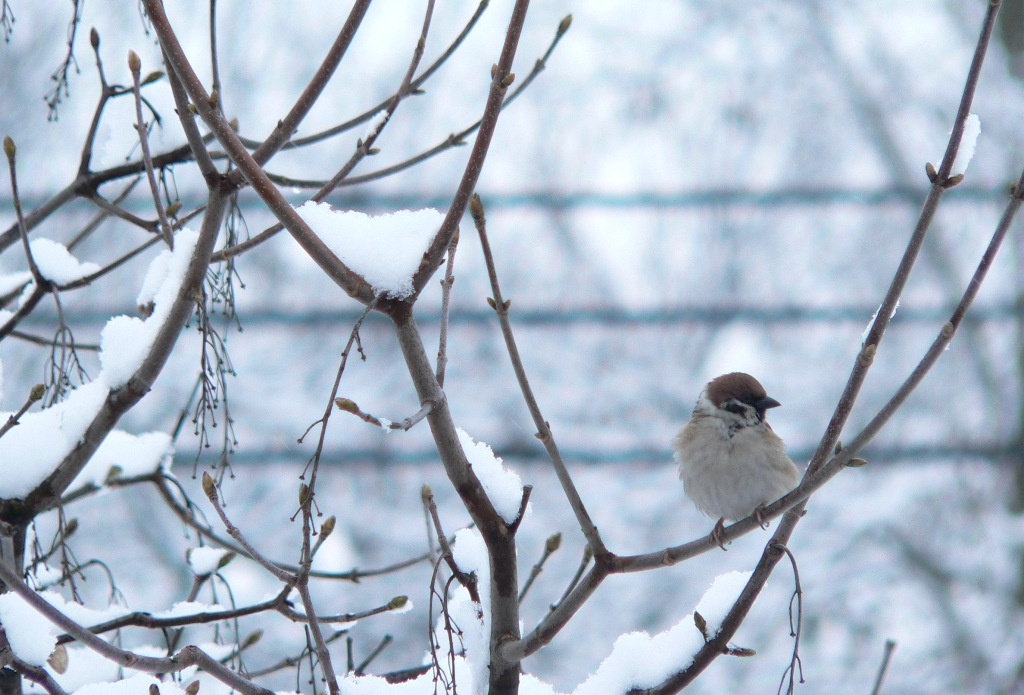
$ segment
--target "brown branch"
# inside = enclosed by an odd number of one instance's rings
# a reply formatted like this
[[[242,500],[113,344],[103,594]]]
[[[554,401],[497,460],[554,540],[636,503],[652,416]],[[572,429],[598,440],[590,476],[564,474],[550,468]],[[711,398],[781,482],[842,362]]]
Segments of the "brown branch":
[[[28,238],[28,232],[22,211],[18,189],[16,169],[16,147],[12,138],[5,136],[3,140],[3,147],[8,163],[12,196],[12,201],[16,215],[17,225],[30,272],[37,286],[46,289],[49,285],[48,281],[42,275],[33,257]]]
[[[561,546],[561,533],[556,533],[548,537],[545,543],[541,558],[533,566],[520,592],[518,599],[521,605],[533,584],[542,571],[545,563]]]
[[[353,5],[346,21],[327,54],[311,80],[286,116],[280,122],[268,138],[253,152],[252,158],[261,167],[284,146],[313,106],[327,85],[344,56],[360,25],[370,4],[370,0],[357,0]],[[235,180],[240,183],[240,178]]]
[[[557,447],[550,425],[544,417],[529,382],[515,339],[508,316],[511,300],[506,300],[502,297],[494,261],[489,244],[483,204],[478,194],[474,194],[470,203],[470,211],[479,236],[493,296],[489,302],[497,315],[511,363],[524,400],[537,429],[536,436],[544,445],[565,495],[581,529],[599,564],[610,554],[587,510]]]
[[[284,607],[292,587],[285,587],[277,596],[259,603],[233,609],[202,611],[204,612],[165,618],[157,617],[147,612],[133,612],[87,628],[92,634],[100,634],[128,627],[137,627],[151,629],[170,629],[193,625],[209,624],[251,615]],[[57,637],[57,643],[62,644],[77,641],[77,636],[66,633]]]
[[[245,554],[259,564],[273,576],[283,583],[289,586],[294,586],[298,580],[295,575],[282,569],[264,556],[247,540],[242,532],[228,518],[219,499],[215,483],[212,477],[204,471],[202,479],[202,486],[204,491],[224,525],[227,532],[244,550]]]
[[[448,329],[450,306],[450,297],[455,278],[453,272],[455,255],[459,240],[458,230],[453,237],[448,249],[445,273],[440,283],[442,288],[442,298],[441,305],[438,354],[436,362],[435,377],[439,385],[443,388],[446,368],[448,362],[447,351]]]
[[[479,605],[480,599],[476,577],[463,571],[455,561],[452,551],[442,527],[433,494],[429,486],[424,485],[421,494],[424,503],[429,513],[440,548],[440,559],[446,563],[456,579],[468,592],[471,600]]]
[[[518,0],[514,6],[499,60],[492,70],[491,86],[477,135],[461,180],[439,231],[430,245],[413,277],[414,299],[423,290],[427,282],[439,266],[441,258],[451,243],[479,178],[500,115],[507,90],[514,80],[511,70],[529,4],[529,0]]]
[[[146,395],[165,364],[183,327],[190,315],[194,300],[194,288],[200,286],[205,275],[209,257],[217,237],[224,208],[224,193],[218,188],[212,188],[196,246],[182,282],[163,322],[158,329],[152,345],[140,365],[124,386],[112,390],[74,449],[68,453],[53,472],[21,502],[14,500],[0,501],[0,517],[12,521],[32,519],[37,512],[49,508],[58,501],[122,415]]]
[[[334,398],[334,404],[338,409],[352,414],[367,423],[388,431],[400,430],[407,431],[420,422],[428,415],[433,406],[432,402],[424,403],[416,413],[397,422],[378,417],[364,411],[353,401],[347,398]]]
[[[349,269],[319,238],[286,200],[240,141],[231,125],[223,116],[195,73],[166,16],[159,0],[142,0],[165,55],[166,62],[177,77],[199,115],[211,130],[226,152],[267,207],[326,274],[351,296],[366,304],[374,298],[371,288],[360,276]]]
[[[141,58],[133,51],[129,51],[128,62],[134,88],[133,92],[136,115],[136,122],[135,127],[139,138],[146,177],[150,187],[155,209],[157,213],[159,224],[159,228],[169,248],[173,249],[173,232],[162,201],[154,170],[148,139],[148,129],[143,116],[142,107],[141,82]]]
[[[895,641],[891,639],[887,639],[885,643],[883,655],[871,694],[872,695],[880,695],[882,686],[891,660],[892,655],[897,645]]]
[[[467,23],[445,51],[422,73],[410,81],[405,87],[405,92],[400,95],[403,97],[420,93],[422,85],[451,57],[468,35],[489,4],[489,0],[482,0]],[[317,133],[302,137],[291,139],[284,145],[289,148],[297,148],[320,142],[334,136],[352,129],[368,121],[390,104],[395,97],[390,97],[358,115],[342,123]],[[260,142],[242,138],[243,142],[247,147],[254,148],[259,146]]]
[[[0,563],[0,578],[8,589],[16,593],[27,603],[49,621],[87,647],[110,661],[123,667],[147,673],[178,673],[192,666],[199,666],[217,680],[247,695],[272,695],[271,691],[256,685],[224,666],[195,646],[188,646],[171,656],[164,658],[144,656],[117,647],[97,636],[65,615],[25,584],[21,577],[5,563]]]
[[[0,428],[0,437],[3,437],[9,430],[18,425],[20,419],[33,405],[41,399],[45,391],[45,386],[42,384],[37,384],[30,389],[30,392],[24,404],[14,413],[8,416],[7,420]]]

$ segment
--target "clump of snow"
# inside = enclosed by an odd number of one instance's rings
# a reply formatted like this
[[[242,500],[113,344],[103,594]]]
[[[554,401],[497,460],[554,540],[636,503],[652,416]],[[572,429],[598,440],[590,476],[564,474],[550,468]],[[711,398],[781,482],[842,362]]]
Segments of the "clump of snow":
[[[726,615],[733,605],[752,574],[750,571],[732,571],[717,576],[698,603],[696,610],[705,619],[708,636],[712,637],[717,633]]]
[[[3,474],[0,478],[0,499],[22,498],[44,480],[73,448],[79,444],[86,430],[104,403],[109,391],[103,383],[94,382],[73,390],[65,400],[42,411],[22,414],[18,425],[9,430],[0,440],[0,461],[4,462]],[[11,413],[0,413],[0,420],[6,421]]]
[[[0,460],[6,464],[0,480],[0,498],[23,498],[51,474],[57,465],[81,442],[86,430],[102,407],[111,390],[123,386],[140,365],[151,347],[160,327],[167,317],[192,257],[199,236],[191,230],[182,230],[175,236],[175,251],[162,254],[152,265],[143,286],[155,305],[147,320],[124,316],[113,317],[101,332],[101,372],[96,381],[73,390],[66,399],[44,410],[22,415],[17,426],[0,439]],[[115,464],[128,476],[154,471],[169,452],[169,441],[165,435],[152,434],[137,439],[122,433],[109,436],[79,478],[81,483],[101,483]],[[92,272],[85,264],[79,264],[58,244],[40,238],[32,243],[43,242],[41,257],[54,281],[65,282],[74,279],[74,274]],[[0,413],[0,418],[6,419],[11,413]]]
[[[951,175],[965,174],[976,149],[977,141],[981,131],[980,119],[975,113],[970,113],[966,119],[964,124],[964,128],[960,144],[951,171]]]
[[[104,404],[110,389],[99,380],[75,389],[66,399],[42,411],[22,414],[18,425],[9,430],[0,440],[0,461],[11,464],[4,467],[4,475],[0,477],[0,498],[23,498],[51,474],[63,459],[81,442],[86,430]],[[152,472],[165,463],[172,452],[170,438],[166,433],[155,432],[136,436],[120,431],[112,431],[74,481],[73,485],[103,484],[114,467],[119,468],[121,476],[138,476]],[[0,412],[0,421],[5,421],[12,413]]]
[[[67,601],[61,594],[51,591],[39,591],[39,595],[66,616],[80,625],[90,626],[109,621],[128,614],[130,611],[123,606],[113,605],[103,609],[94,609],[73,601]]]
[[[191,261],[199,235],[191,230],[183,229],[175,235],[174,251],[164,251],[151,263],[138,298],[140,305],[154,304],[153,311],[145,320],[125,315],[117,316],[110,319],[101,333],[100,346],[100,358],[102,369],[99,379],[113,389],[123,386],[139,367],[150,349],[161,326],[166,319]]]
[[[867,339],[873,325],[874,325],[878,312],[881,308],[881,304],[872,315],[863,332],[861,338],[861,344],[863,345]],[[900,306],[900,300],[897,300],[890,315],[890,320],[894,318]]]
[[[101,270],[97,263],[87,262],[83,263],[73,256],[64,245],[46,238],[39,238],[32,240],[29,244],[33,259],[42,276],[51,282],[61,285],[75,281]]]
[[[218,604],[208,604],[192,601],[181,601],[173,604],[171,608],[151,614],[157,618],[177,618],[205,613],[218,612],[226,610],[224,607]]]
[[[489,615],[486,609],[489,605],[489,561],[485,544],[477,529],[457,530],[452,547],[453,559],[462,571],[476,574],[481,605],[472,601],[467,590],[461,586],[456,589],[448,603],[448,613],[453,623],[459,626],[461,633],[453,642],[457,652],[462,646],[462,652],[451,656],[449,641],[445,635],[445,619],[439,618],[435,628],[437,636],[437,659],[446,669],[454,662],[454,673],[447,673],[445,678],[454,683],[458,692],[471,693],[484,693],[488,682],[489,650]],[[380,677],[347,675],[339,682],[343,695],[427,695],[435,692],[434,672],[430,670],[413,680],[392,684]],[[411,600],[405,604],[411,609]],[[520,690],[525,694],[530,691]]]
[[[118,477],[133,477],[146,475],[155,471],[168,461],[173,452],[173,446],[169,435],[162,432],[151,432],[136,436],[118,429],[109,433],[87,464],[73,482],[72,488],[90,484],[102,486],[115,468]]]
[[[232,554],[229,550],[207,546],[201,546],[190,549],[187,553],[187,560],[190,568],[193,573],[198,576],[202,576],[211,575],[219,569],[224,558]]]
[[[373,116],[368,122],[362,137],[364,142],[379,134],[381,128],[384,124],[388,116],[388,112],[387,109],[382,109]]]
[[[467,528],[456,531],[452,547],[453,559],[464,573],[475,573],[481,604],[476,604],[470,599],[468,591],[460,586],[449,602],[449,612],[452,619],[461,629],[461,641],[464,648],[464,657],[456,662],[458,666],[454,675],[459,689],[468,693],[483,692],[488,681],[490,617],[488,609],[490,604],[489,561],[486,547],[478,530]],[[444,621],[439,619],[436,628],[441,646],[438,655],[441,663],[448,663],[448,640],[443,637]]]
[[[643,632],[633,632],[622,635],[616,640],[611,653],[589,677],[574,691],[573,695],[598,695],[611,692],[625,692],[633,688],[651,688],[692,663],[692,658],[704,643],[704,637],[695,626],[693,614],[689,614],[674,626],[653,636]],[[696,611],[706,620],[709,638],[716,634],[722,621],[750,576],[750,572],[729,572],[717,577],[698,603]]]
[[[413,291],[412,278],[423,256],[440,227],[444,216],[435,209],[400,210],[390,214],[372,216],[356,211],[340,211],[332,209],[329,204],[308,201],[295,209],[337,257],[370,284],[375,293],[396,299],[408,297]]]
[[[459,427],[458,432],[459,440],[476,475],[481,482],[487,495],[498,514],[508,523],[513,523],[517,517],[522,500],[523,488],[519,474],[502,466],[502,459],[494,454],[490,446],[483,442],[478,442]]]
[[[29,271],[19,271],[0,275],[0,296],[5,296],[21,289],[33,279]]]
[[[161,695],[185,695],[185,690],[180,687],[172,681],[161,681],[148,674],[137,674],[122,681],[95,683],[84,686],[74,691],[74,695],[147,695],[150,691],[150,685],[157,685]]]
[[[43,666],[56,646],[55,629],[51,623],[15,593],[10,592],[0,596],[0,621],[12,650],[17,657],[30,664],[37,666]]]

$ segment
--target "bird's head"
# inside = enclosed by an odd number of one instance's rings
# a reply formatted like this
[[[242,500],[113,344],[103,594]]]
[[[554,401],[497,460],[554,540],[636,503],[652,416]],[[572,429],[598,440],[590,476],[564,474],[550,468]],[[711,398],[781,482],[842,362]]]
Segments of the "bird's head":
[[[744,427],[756,425],[764,421],[766,410],[781,405],[778,401],[768,396],[762,385],[753,377],[746,373],[732,372],[715,378],[706,385],[698,400],[696,411],[706,415],[717,417],[734,427]]]

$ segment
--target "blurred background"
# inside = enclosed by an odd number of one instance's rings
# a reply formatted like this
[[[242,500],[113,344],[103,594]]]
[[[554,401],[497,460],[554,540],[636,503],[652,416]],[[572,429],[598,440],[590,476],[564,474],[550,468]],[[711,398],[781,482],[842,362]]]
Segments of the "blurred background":
[[[771,412],[772,424],[802,464],[817,444],[919,214],[928,186],[924,166],[941,160],[986,7],[982,0],[739,3],[551,1],[532,6],[517,56],[517,83],[526,77],[570,12],[573,22],[535,82],[504,111],[479,185],[498,271],[530,382],[596,521],[616,553],[650,552],[706,533],[711,525],[682,494],[668,445],[707,380],[726,371],[750,371],[784,407]],[[869,692],[887,638],[898,643],[886,682],[889,693],[1024,692],[1024,409],[1024,274],[1018,222],[950,351],[864,455],[869,466],[844,472],[814,498],[791,543],[804,593],[800,651],[808,692]],[[236,259],[233,275],[237,317],[221,326],[232,368],[223,403],[204,449],[190,420],[200,341],[189,331],[151,394],[120,423],[129,432],[174,431],[184,413],[173,471],[194,491],[193,472],[226,457],[235,477],[224,482],[234,521],[282,559],[294,558],[299,537],[290,501],[316,441],[296,441],[324,411],[344,344],[361,309],[332,284],[285,234]],[[946,196],[843,438],[849,441],[909,374],[952,311],[988,241],[1024,160],[1024,2],[1006,0],[973,106],[983,129],[965,181]],[[22,205],[34,209],[72,180],[99,91],[87,30],[96,27],[108,82],[128,84],[127,49],[143,56],[143,74],[161,67],[155,40],[134,4],[83,4],[66,91],[55,106],[52,73],[65,57],[71,15],[15,3],[13,30],[0,50],[0,129],[17,141]],[[493,313],[478,240],[467,217],[456,255],[446,390],[457,424],[489,445],[535,489],[521,537],[524,574],[554,531],[565,537],[523,608],[527,630],[561,594],[584,546],[519,394]],[[391,435],[337,412],[326,435],[321,507],[340,522],[320,561],[330,569],[383,566],[427,549],[419,486],[432,485],[450,532],[468,520],[445,481],[426,427]],[[301,90],[349,11],[341,4],[220,1],[218,42],[224,110],[249,138],[265,136]],[[567,693],[594,669],[623,631],[660,631],[687,617],[715,574],[752,567],[767,536],[756,532],[719,551],[664,571],[611,578],[558,639],[524,666]],[[165,605],[188,590],[179,558],[196,541],[144,490],[116,490],[67,510],[83,521],[75,552],[108,560],[122,599],[134,608]],[[405,161],[478,119],[512,3],[494,0],[454,56],[395,115],[356,177]],[[338,74],[298,134],[314,133],[373,107],[397,88],[422,24],[422,7],[400,0],[376,0]],[[317,588],[338,611],[358,610],[407,593],[416,605],[411,613],[365,620],[351,631],[356,651],[366,653],[388,632],[397,639],[370,668],[379,672],[420,663],[426,645],[429,566],[420,566],[379,580]],[[736,641],[759,652],[755,659],[719,659],[693,688],[695,692],[772,692],[790,661],[791,570],[781,565]],[[371,316],[360,331],[366,361],[350,361],[339,392],[375,415],[398,421],[419,409],[388,321]],[[341,189],[327,199],[337,208],[376,212],[448,205],[469,152],[454,148],[393,176]],[[94,286],[61,296],[76,342],[94,343],[109,316],[135,312],[135,297],[154,249]],[[363,126],[313,147],[282,152],[267,170],[296,179],[326,180],[350,155]],[[49,348],[9,337],[1,346],[3,410],[16,410],[30,385],[44,379]],[[106,109],[93,169],[135,159],[132,104],[123,99]],[[207,3],[192,1],[167,8],[180,39],[208,75]],[[74,251],[81,260],[103,262],[139,244],[143,232],[111,220]],[[444,2],[434,12],[424,65],[445,50],[478,7],[473,2]],[[164,80],[146,93],[164,119],[153,135],[157,151],[183,143]],[[34,234],[65,242],[96,210],[79,201],[49,219]],[[239,604],[273,589],[255,568],[239,560],[225,570]],[[238,233],[255,235],[273,222],[249,190],[238,200]],[[441,291],[435,279],[416,307],[425,338],[436,341]],[[301,633],[280,620],[251,658],[301,646]],[[186,210],[203,202],[193,167],[178,165],[172,178]],[[50,302],[20,326],[25,333],[52,339],[57,321]],[[141,185],[124,205],[145,218],[149,193]],[[16,246],[0,257],[0,272],[24,269]],[[14,220],[6,179],[0,197],[4,228]],[[295,180],[285,192],[297,205],[312,192]],[[99,373],[95,354],[82,350],[85,373]],[[105,578],[95,577],[96,601],[110,589]],[[111,527],[131,541],[109,548]]]

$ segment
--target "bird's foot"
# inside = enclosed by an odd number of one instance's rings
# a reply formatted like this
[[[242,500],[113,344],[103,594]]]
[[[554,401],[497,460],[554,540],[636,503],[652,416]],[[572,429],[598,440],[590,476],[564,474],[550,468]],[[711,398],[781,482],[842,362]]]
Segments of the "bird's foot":
[[[766,503],[762,503],[753,510],[752,515],[759,526],[763,529],[767,529],[770,521],[764,518],[764,514],[766,507]]]
[[[728,550],[724,547],[724,542],[722,535],[724,532],[724,517],[719,518],[711,532],[710,535],[711,540],[720,547],[724,551]]]

